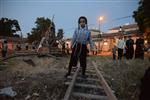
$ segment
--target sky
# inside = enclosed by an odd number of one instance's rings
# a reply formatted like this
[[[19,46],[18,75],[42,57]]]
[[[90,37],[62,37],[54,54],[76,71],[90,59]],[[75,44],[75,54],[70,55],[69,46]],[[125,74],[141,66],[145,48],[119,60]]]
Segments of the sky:
[[[103,16],[104,20],[100,22],[100,30],[104,32],[107,32],[109,28],[110,29],[114,27],[121,26],[128,23],[130,24],[135,23],[133,16],[132,18],[133,12],[133,11],[137,10],[139,0],[0,0],[0,18],[5,17],[12,19],[17,19],[21,28],[21,32],[23,33],[23,36],[26,36],[26,33],[30,33],[33,27],[35,27],[35,22],[37,17],[43,17],[52,19],[53,15],[54,17],[54,22],[56,27],[56,31],[61,28],[64,29],[64,34],[65,38],[71,37],[74,32],[75,28],[77,28],[78,24],[77,22],[79,17],[82,16],[86,16],[88,20],[88,24],[89,28],[95,28],[99,29],[99,22],[98,20],[99,16]],[[126,17],[126,16],[130,16],[131,17]]]

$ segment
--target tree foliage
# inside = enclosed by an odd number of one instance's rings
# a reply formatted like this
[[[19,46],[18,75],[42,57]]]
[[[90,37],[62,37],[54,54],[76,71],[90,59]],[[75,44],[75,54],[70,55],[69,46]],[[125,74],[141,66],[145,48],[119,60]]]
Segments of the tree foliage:
[[[63,29],[58,29],[57,37],[59,40],[63,38],[64,33]]]
[[[42,37],[48,29],[51,29],[48,27],[53,27],[53,29],[54,29],[52,34],[55,34],[55,25],[54,24],[50,19],[42,17],[38,17],[35,22],[36,25],[34,29],[33,27],[30,35],[30,33],[27,33],[27,35],[29,42],[38,41],[40,41]]]
[[[1,18],[0,21],[0,36],[19,36],[13,33],[16,33],[17,31],[21,31],[20,26],[17,20],[14,20],[6,18]]]
[[[137,22],[141,32],[145,32],[147,28],[150,28],[150,1],[148,0],[142,0],[139,2],[139,6],[137,10],[137,11],[132,12],[134,13],[133,16],[134,17],[136,22]]]

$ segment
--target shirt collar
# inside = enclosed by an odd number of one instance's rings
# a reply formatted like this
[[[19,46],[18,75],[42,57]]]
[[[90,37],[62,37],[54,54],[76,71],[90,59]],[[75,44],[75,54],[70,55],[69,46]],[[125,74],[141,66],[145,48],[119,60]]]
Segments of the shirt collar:
[[[82,28],[80,25],[80,29],[82,30],[86,30],[86,27]]]

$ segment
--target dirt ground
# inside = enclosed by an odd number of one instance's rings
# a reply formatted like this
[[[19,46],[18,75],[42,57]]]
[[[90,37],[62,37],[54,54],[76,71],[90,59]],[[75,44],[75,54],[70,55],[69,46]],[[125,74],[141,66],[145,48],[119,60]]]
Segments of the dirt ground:
[[[13,91],[14,91],[18,94],[13,98],[10,98],[6,96],[0,96],[0,100],[61,100],[63,97],[65,93],[66,88],[67,88],[64,84],[65,80],[64,76],[67,71],[67,64],[68,66],[70,56],[52,57],[45,57],[31,56],[27,56],[25,57],[19,57],[8,59],[4,66],[3,62],[0,62],[0,89],[2,89],[6,87],[12,87]],[[88,57],[87,62],[87,67],[90,66],[89,63],[91,61],[96,61],[97,65],[98,65],[99,69],[110,86],[114,92],[116,96],[122,100],[138,100],[140,81],[144,74],[145,70],[149,65],[148,59],[144,60],[131,60],[123,62],[119,65],[113,62],[112,58],[110,57],[92,56],[94,57]]]
[[[1,96],[0,100],[24,100],[61,100],[61,99],[64,95],[65,92],[64,91],[66,88],[66,86],[64,86],[64,82],[65,80],[64,76],[67,70],[66,69],[66,65],[68,64],[69,58],[70,57],[59,57],[55,58],[51,57],[41,57],[33,56],[30,56],[26,57],[18,57],[7,60],[6,65],[0,65],[0,89],[4,88],[5,87],[12,87],[13,91],[14,91],[18,94],[12,99],[10,98],[5,96]]]

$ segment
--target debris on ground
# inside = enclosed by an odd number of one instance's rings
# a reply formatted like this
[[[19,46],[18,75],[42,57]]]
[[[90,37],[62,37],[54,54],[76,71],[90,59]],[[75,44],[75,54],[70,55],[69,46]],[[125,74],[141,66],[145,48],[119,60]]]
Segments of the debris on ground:
[[[12,87],[8,87],[0,89],[0,95],[12,97],[14,97],[18,94],[14,91],[13,91]]]

